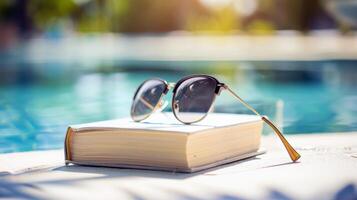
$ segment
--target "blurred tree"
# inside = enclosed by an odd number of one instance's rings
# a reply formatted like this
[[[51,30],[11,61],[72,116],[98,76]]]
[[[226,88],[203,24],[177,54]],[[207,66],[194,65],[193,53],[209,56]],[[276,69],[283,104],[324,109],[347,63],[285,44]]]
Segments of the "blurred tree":
[[[116,10],[117,6],[111,4],[115,4],[115,1],[109,0],[111,1],[96,0],[94,1],[90,1],[81,5],[75,12],[74,16],[74,20],[76,24],[77,31],[82,32],[107,32],[112,30],[113,20],[115,23],[115,19],[113,19],[113,14]]]
[[[221,1],[215,0],[100,0],[0,0],[0,28],[15,26],[22,36],[35,31],[45,32],[52,30],[59,32],[71,29],[81,32],[116,32],[135,33],[150,32],[157,33],[178,30],[186,30],[196,32],[209,31],[225,33],[236,31],[245,31],[249,33],[271,33],[277,29],[282,29],[307,31],[313,29],[336,28],[336,24],[323,8],[321,0],[227,0]],[[66,24],[71,26],[60,26]]]
[[[275,4],[277,0],[264,0],[266,1],[261,1],[254,13],[253,13],[249,16],[246,17],[242,22],[242,27],[247,33],[254,34],[270,34],[274,32],[277,26],[276,22],[274,19],[274,14],[271,12],[276,6],[280,6]]]
[[[203,14],[200,15],[196,13],[191,14],[191,15],[186,22],[185,29],[189,31],[196,32],[206,32],[208,31],[218,33],[228,33],[238,29],[240,28],[239,18],[233,7],[234,6],[226,6],[224,7],[214,11],[207,12]]]
[[[5,18],[6,20],[7,15],[9,15],[10,8],[12,4],[13,3],[9,0],[1,0],[0,3],[0,19],[2,22]]]
[[[41,30],[44,30],[58,23],[59,21],[64,19],[70,17],[76,7],[76,4],[71,0],[59,0],[55,1],[49,0],[51,1],[45,0],[35,0],[27,1],[29,0],[25,1],[27,5],[28,13],[31,17],[33,20],[34,25]]]
[[[202,8],[197,0],[169,0],[171,1],[163,0],[149,0],[133,1],[127,0],[129,3],[125,14],[121,15],[120,20],[120,31],[125,32],[163,32],[182,29],[187,20],[187,16],[193,13],[201,12]]]
[[[25,36],[30,33],[32,32],[32,21],[27,10],[27,4],[26,0],[2,0],[0,4],[0,25],[5,23],[5,25],[4,29],[10,27],[15,26],[17,30],[21,36]]]

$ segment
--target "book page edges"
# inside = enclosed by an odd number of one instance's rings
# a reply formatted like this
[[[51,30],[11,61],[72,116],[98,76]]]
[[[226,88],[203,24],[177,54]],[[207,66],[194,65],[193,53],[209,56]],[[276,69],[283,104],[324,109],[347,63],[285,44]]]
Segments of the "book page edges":
[[[237,161],[251,158],[265,153],[266,152],[264,149],[260,149],[256,151],[249,152],[245,154],[229,158],[200,166],[189,168],[173,168],[154,166],[137,165],[119,164],[94,163],[86,162],[80,162],[68,160],[67,164],[71,163],[73,164],[86,166],[105,167],[121,168],[130,169],[146,169],[160,171],[178,172],[187,173],[192,173],[201,171],[219,166]]]
[[[67,130],[64,142],[64,151],[65,165],[69,165],[70,163],[74,163],[77,161],[73,161],[72,158],[72,142],[73,138],[76,133],[84,132],[84,133],[92,131],[117,131],[119,130],[126,131],[130,132],[135,131],[147,132],[151,134],[162,134],[166,132],[164,131],[156,131],[148,130],[136,129],[138,130],[132,129],[103,129],[83,130],[79,130],[70,126],[67,129]],[[180,132],[176,132],[172,131],[171,134],[184,135]],[[189,134],[185,134],[186,138],[188,135]]]
[[[74,129],[73,127],[69,126],[66,133],[64,145],[65,146],[64,150],[65,160],[65,165],[67,165],[71,163],[75,164],[86,165],[95,165],[93,164],[79,163],[76,161],[72,161],[71,146],[71,141],[73,136],[75,132],[80,131],[78,132],[85,131],[91,131],[89,130],[82,130]],[[132,131],[135,129],[122,129],[119,128],[115,129],[105,129],[102,131],[108,131],[121,130]],[[190,172],[191,168],[187,168],[186,170],[174,170],[170,168],[170,170],[162,170],[167,171]],[[160,170],[158,167],[153,167],[143,166],[145,167],[140,167],[140,169],[154,169],[156,168]],[[144,130],[138,129],[141,131],[147,131],[153,133],[158,132],[162,133],[167,131],[162,131]],[[220,129],[232,126],[236,126],[234,125],[230,125],[226,126],[213,128],[211,129]],[[206,130],[196,131],[198,132],[192,132],[195,133],[204,133],[208,131],[207,128]],[[250,122],[246,122],[243,124],[257,123],[253,121],[252,121]],[[111,167],[110,165],[104,164],[100,165],[97,166],[106,166]],[[137,168],[132,165],[127,165],[131,167],[125,167],[128,168]],[[112,166],[113,167],[128,166],[126,165],[121,165],[119,166],[115,165],[116,166]],[[171,133],[182,134],[182,132],[173,132]],[[193,167],[192,169],[200,168],[202,167]],[[186,133],[187,135],[191,135],[192,133]],[[256,150],[252,153],[260,152]],[[220,163],[220,161],[218,161],[214,163]],[[192,172],[196,171],[200,171],[198,170],[193,170]],[[230,161],[230,158],[226,159]],[[243,154],[242,156],[246,155],[247,154]],[[208,164],[209,166],[213,164]],[[204,167],[207,165],[203,166]]]

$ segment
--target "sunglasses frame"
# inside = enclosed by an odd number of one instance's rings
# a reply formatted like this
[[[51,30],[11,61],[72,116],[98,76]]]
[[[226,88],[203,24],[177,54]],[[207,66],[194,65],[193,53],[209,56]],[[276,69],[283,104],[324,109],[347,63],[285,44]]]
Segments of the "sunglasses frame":
[[[208,115],[212,108],[215,102],[216,98],[221,92],[222,90],[226,90],[239,101],[247,108],[257,115],[268,125],[272,128],[279,138],[283,144],[287,151],[292,161],[295,162],[301,157],[299,153],[293,148],[285,138],[281,131],[274,125],[274,123],[265,116],[261,115],[252,107],[247,103],[231,89],[225,83],[219,82],[216,78],[209,75],[190,75],[182,78],[176,83],[168,83],[167,81],[157,78],[150,79],[145,81],[139,86],[134,95],[133,100],[135,100],[138,92],[144,84],[148,81],[153,80],[157,80],[162,82],[166,85],[165,89],[162,93],[157,103],[153,108],[151,112],[144,118],[139,120],[135,120],[133,113],[134,104],[132,104],[131,109],[131,117],[135,122],[141,121],[146,119],[161,106],[162,99],[172,87],[173,89],[173,95],[171,103],[173,113],[176,119],[182,123],[187,124],[195,123],[200,121],[204,119]],[[211,79],[215,81],[216,85],[214,93],[215,93],[212,102],[208,111],[204,116],[197,120],[189,123],[181,121],[176,114],[174,107],[174,98],[178,87],[185,81],[196,77],[202,77]]]

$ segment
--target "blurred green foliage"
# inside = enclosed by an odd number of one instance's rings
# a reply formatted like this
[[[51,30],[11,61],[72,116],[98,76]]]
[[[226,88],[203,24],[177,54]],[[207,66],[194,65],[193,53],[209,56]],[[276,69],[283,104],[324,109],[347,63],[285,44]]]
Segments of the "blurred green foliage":
[[[53,27],[61,27],[54,30],[65,31],[69,30],[81,32],[122,32],[129,33],[152,32],[164,32],[178,30],[184,30],[194,32],[210,32],[219,33],[246,32],[256,34],[262,34],[271,33],[278,29],[292,29],[304,31],[309,26],[310,21],[314,22],[313,17],[321,12],[321,5],[318,0],[229,0],[225,1],[213,0],[207,0],[216,4],[208,5],[206,0],[91,0],[0,0],[0,27],[2,22],[18,23],[26,31],[32,32],[37,31],[41,32],[49,30],[53,30]],[[247,5],[253,6],[252,12],[247,15],[243,15],[241,9],[236,9],[237,5],[243,7]]]
[[[207,15],[203,16],[191,15],[186,24],[185,25],[185,29],[189,31],[195,32],[208,31],[212,31],[216,33],[224,33],[231,32],[240,28],[239,18],[236,14],[232,7],[225,7],[225,8],[215,11],[214,15]]]
[[[76,4],[71,0],[52,0],[48,1],[40,0],[32,0],[30,1],[32,2],[27,5],[28,13],[31,13],[31,17],[36,27],[45,28],[53,24],[54,24],[63,18],[65,18],[69,16],[75,9],[76,8]]]

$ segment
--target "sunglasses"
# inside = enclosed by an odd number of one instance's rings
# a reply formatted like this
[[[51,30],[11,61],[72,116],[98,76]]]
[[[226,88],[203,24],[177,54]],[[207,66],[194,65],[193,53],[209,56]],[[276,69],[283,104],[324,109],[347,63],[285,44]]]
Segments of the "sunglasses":
[[[207,75],[190,75],[192,76],[187,76],[181,79],[176,83],[169,83],[160,79],[150,79],[143,82],[136,91],[133,100],[131,108],[131,117],[134,121],[138,122],[146,119],[153,113],[165,107],[162,99],[172,87],[173,88],[172,107],[173,113],[177,120],[185,124],[189,124],[201,121],[205,118],[212,108],[216,96],[220,94],[222,90],[226,90],[237,99],[246,107],[261,118],[266,123],[272,128],[284,145],[292,161],[297,161],[300,157],[299,153],[290,145],[281,132],[267,117],[260,114],[252,107],[241,98],[225,84],[220,82],[214,77]]]

